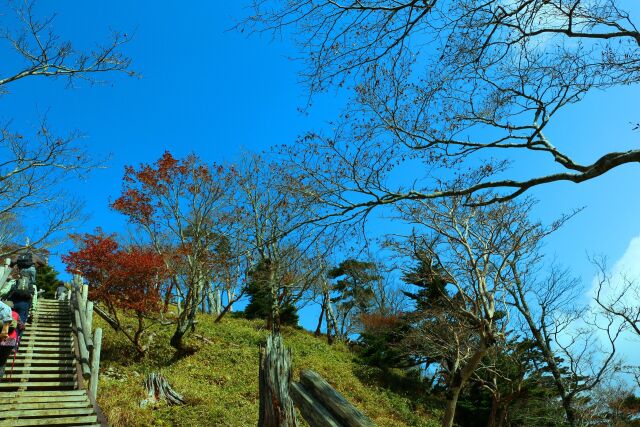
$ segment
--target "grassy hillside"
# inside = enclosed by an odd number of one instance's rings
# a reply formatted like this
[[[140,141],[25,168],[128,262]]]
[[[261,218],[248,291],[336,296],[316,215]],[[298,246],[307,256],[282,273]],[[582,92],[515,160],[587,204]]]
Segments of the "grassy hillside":
[[[100,387],[98,394],[99,403],[112,426],[253,426],[257,424],[258,402],[258,346],[268,333],[262,328],[263,322],[228,316],[220,324],[214,324],[211,316],[201,315],[198,320],[196,336],[192,335],[188,343],[199,348],[194,354],[177,360],[173,358],[173,350],[167,345],[172,327],[159,327],[155,331],[155,343],[145,360],[135,361],[125,340],[96,318],[104,332]],[[409,398],[377,385],[383,376],[379,370],[363,366],[346,346],[341,344],[330,346],[306,331],[286,328],[283,332],[286,342],[293,352],[294,378],[299,378],[299,370],[309,368],[317,371],[380,426],[436,426],[435,417],[414,404]],[[158,370],[165,375],[175,390],[183,394],[189,403],[180,407],[139,408],[139,404],[145,397],[142,381],[145,373]]]

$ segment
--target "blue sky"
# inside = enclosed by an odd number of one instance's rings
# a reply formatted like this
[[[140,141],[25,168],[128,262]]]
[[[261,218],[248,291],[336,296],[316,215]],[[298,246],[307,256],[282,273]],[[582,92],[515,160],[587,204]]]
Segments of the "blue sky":
[[[68,1],[56,3],[56,29],[82,46],[106,40],[110,28],[134,35],[125,52],[133,58],[133,67],[142,77],[111,76],[109,84],[91,86],[80,83],[77,88],[66,88],[64,81],[28,79],[10,86],[0,102],[0,119],[13,121],[14,128],[33,128],[45,111],[55,131],[81,130],[90,153],[99,158],[111,156],[106,169],[97,170],[84,182],[78,183],[74,192],[84,198],[91,219],[77,231],[89,231],[97,226],[116,231],[124,226],[123,217],[108,210],[109,199],[118,195],[123,165],[154,161],[166,149],[178,157],[193,151],[209,162],[233,160],[242,147],[252,150],[266,149],[273,144],[290,143],[303,131],[324,127],[339,111],[343,98],[332,94],[318,98],[305,115],[297,110],[308,101],[297,74],[302,64],[291,59],[296,53],[288,40],[271,40],[270,36],[251,36],[232,30],[235,20],[248,12],[241,7],[244,2],[195,1],[179,8],[175,2],[93,2]],[[556,184],[535,190],[532,194],[540,200],[536,213],[547,221],[580,206],[587,208],[547,241],[546,252],[574,270],[589,288],[594,271],[586,259],[586,253],[604,254],[614,262],[622,257],[633,238],[640,235],[640,201],[639,197],[640,167],[630,164],[594,181],[582,184]],[[636,86],[590,94],[583,102],[566,110],[547,135],[552,141],[588,162],[606,151],[638,147],[640,132],[632,130],[632,123],[640,121],[638,102],[640,91]],[[520,164],[519,173],[535,172],[536,163]],[[5,62],[0,68],[5,75],[12,63]],[[48,6],[43,3],[39,9],[45,14]],[[62,270],[58,260],[52,262]]]

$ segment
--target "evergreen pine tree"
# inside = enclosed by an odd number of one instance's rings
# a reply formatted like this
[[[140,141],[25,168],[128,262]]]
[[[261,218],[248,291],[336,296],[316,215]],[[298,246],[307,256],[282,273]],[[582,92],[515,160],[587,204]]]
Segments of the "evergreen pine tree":
[[[245,316],[249,319],[269,319],[271,307],[271,294],[268,281],[269,273],[266,262],[261,262],[249,272],[249,278],[247,286],[247,294],[249,297],[249,303],[244,310]],[[298,326],[299,317],[297,312],[297,308],[285,298],[279,298],[279,307],[280,325]]]
[[[56,289],[63,282],[58,279],[58,272],[49,265],[36,265],[36,283],[39,290],[44,290],[45,292],[40,296],[47,298],[54,298]]]

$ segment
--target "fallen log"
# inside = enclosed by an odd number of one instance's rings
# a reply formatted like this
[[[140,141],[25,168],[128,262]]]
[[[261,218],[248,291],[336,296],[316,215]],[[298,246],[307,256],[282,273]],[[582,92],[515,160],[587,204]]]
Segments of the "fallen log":
[[[312,396],[301,383],[295,382],[291,384],[290,389],[291,396],[295,404],[305,421],[312,427],[342,427],[341,423],[333,417],[333,415]]]
[[[327,409],[342,425],[350,427],[375,427],[375,424],[350,403],[316,372],[309,370],[303,370],[301,373],[301,383],[319,403]]]

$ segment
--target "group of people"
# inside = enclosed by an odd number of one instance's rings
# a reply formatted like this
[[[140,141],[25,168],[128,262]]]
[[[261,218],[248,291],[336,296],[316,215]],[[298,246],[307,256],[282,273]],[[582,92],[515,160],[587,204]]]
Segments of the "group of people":
[[[29,313],[36,290],[36,270],[31,253],[27,252],[18,256],[14,263],[12,263],[12,267],[17,267],[18,275],[3,301],[0,301],[0,320],[2,323],[2,327],[0,331],[0,379],[4,378],[6,363],[13,352],[14,356],[18,349],[21,337],[28,319]]]

